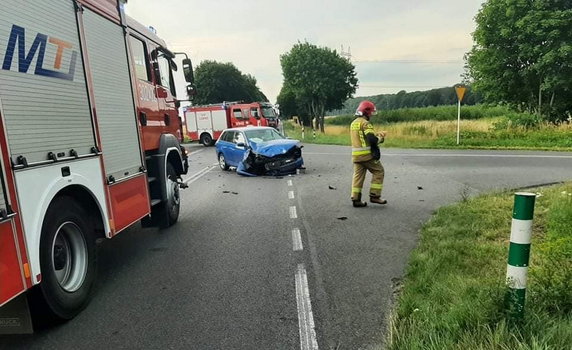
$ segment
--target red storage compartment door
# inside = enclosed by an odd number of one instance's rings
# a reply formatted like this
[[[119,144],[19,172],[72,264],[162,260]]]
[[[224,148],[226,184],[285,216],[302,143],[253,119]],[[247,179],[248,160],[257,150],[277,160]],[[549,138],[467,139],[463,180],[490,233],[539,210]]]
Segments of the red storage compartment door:
[[[18,253],[12,220],[8,220],[0,223],[0,306],[2,305],[12,298],[25,290],[25,286],[24,281],[22,267]]]

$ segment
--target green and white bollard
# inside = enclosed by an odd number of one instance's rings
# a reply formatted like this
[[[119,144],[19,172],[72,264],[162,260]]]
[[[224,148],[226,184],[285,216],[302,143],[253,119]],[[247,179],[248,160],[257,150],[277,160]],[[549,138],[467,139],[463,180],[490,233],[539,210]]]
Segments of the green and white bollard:
[[[511,317],[518,320],[523,318],[524,314],[525,297],[527,280],[527,274],[529,262],[531,242],[533,217],[536,195],[532,193],[526,193],[522,192],[515,195],[508,261],[506,282],[508,287],[507,300],[507,307]]]

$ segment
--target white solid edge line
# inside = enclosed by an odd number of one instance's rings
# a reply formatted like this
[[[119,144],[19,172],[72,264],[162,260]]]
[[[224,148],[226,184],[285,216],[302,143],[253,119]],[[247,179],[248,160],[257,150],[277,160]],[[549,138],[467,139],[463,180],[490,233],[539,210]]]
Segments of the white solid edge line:
[[[510,242],[520,244],[531,244],[532,228],[532,224],[533,224],[532,220],[521,220],[512,218]]]
[[[482,157],[505,158],[548,158],[567,159],[571,159],[572,155],[520,155],[486,154],[443,154],[421,153],[416,154],[412,153],[385,153],[381,155],[384,157],[398,156],[405,157]],[[344,153],[337,153],[315,152],[304,152],[305,155],[334,155],[338,156],[343,155],[351,155]]]
[[[184,180],[185,185],[186,184],[190,184],[194,182],[203,176],[211,170],[214,166],[210,165],[212,166],[208,166],[196,173],[190,176],[188,179]]]
[[[300,344],[302,350],[318,350],[318,346],[317,341],[309,291],[306,271],[303,264],[299,264],[296,274],[295,280],[299,322]]]
[[[297,217],[297,210],[295,206],[291,206],[289,212],[290,210],[290,218],[292,219],[296,219]]]
[[[293,184],[292,180],[288,180],[288,186],[292,186]]]
[[[289,199],[294,199],[295,197],[294,191],[289,191],[288,194]]]
[[[296,251],[301,251],[303,250],[303,246],[301,238],[301,233],[299,229],[297,228],[296,228],[292,230],[293,250]]]
[[[199,149],[201,150],[190,152],[189,155],[193,156],[191,155],[195,155],[204,151],[204,149]]]

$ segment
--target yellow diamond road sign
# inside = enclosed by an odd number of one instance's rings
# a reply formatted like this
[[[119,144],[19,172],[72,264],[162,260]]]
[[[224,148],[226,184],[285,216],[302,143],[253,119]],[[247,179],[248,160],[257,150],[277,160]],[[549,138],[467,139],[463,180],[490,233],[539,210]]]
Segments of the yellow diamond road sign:
[[[462,101],[465,93],[466,91],[466,87],[464,86],[456,86],[455,88],[459,101]]]

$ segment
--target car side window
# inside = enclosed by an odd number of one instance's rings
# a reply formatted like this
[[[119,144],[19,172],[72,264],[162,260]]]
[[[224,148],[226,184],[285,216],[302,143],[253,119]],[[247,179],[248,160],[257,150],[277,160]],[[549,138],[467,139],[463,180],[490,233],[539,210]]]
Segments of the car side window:
[[[230,131],[228,131],[220,138],[224,141],[229,142],[233,142],[234,134],[234,132]]]
[[[242,143],[246,143],[245,140],[244,136],[241,132],[237,132],[234,139],[236,141],[234,142],[235,144]]]

